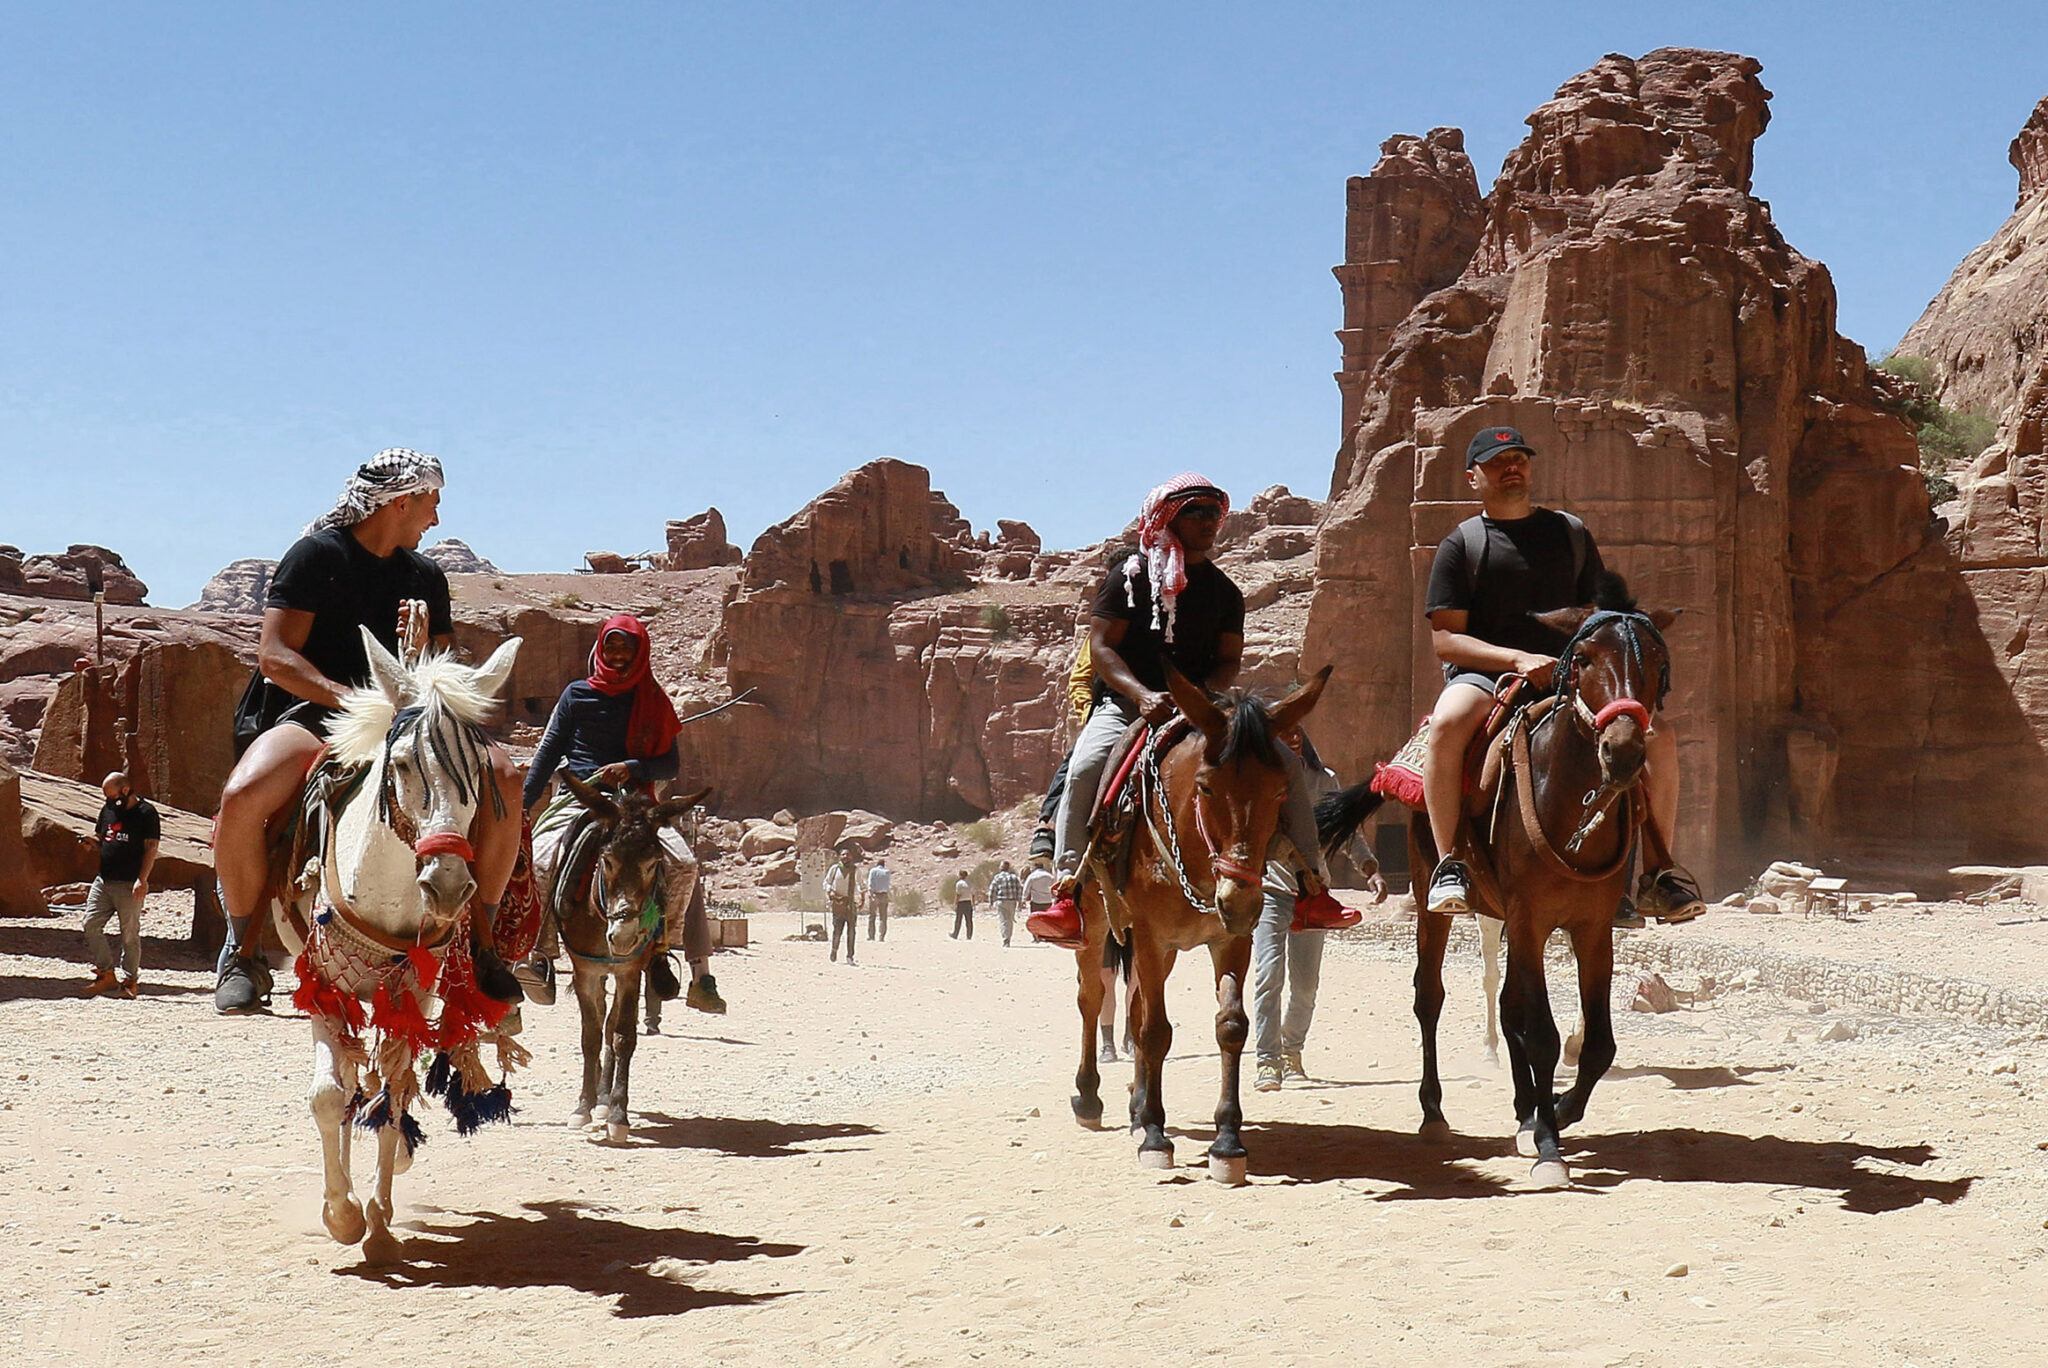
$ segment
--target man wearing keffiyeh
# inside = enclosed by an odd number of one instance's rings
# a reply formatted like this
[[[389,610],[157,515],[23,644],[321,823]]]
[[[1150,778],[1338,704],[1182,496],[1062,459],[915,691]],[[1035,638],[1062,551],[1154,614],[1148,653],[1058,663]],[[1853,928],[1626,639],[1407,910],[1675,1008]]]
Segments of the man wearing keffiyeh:
[[[446,574],[416,551],[424,534],[436,524],[444,474],[436,457],[394,447],[378,453],[351,475],[333,509],[313,522],[282,558],[268,585],[259,641],[258,669],[236,715],[237,764],[225,784],[217,821],[213,856],[231,932],[220,961],[215,1000],[221,1013],[253,1012],[267,993],[267,971],[253,955],[249,920],[259,911],[269,874],[264,831],[270,818],[298,798],[307,773],[323,747],[326,727],[346,690],[371,682],[360,629],[366,627],[393,654],[425,644],[453,646],[453,626]],[[516,1001],[521,991],[489,941],[490,915],[509,881],[519,842],[518,774],[506,752],[494,745],[490,756],[504,804],[482,803],[471,836],[478,896],[487,914],[473,919],[480,937],[475,947],[479,986],[499,1000]]]
[[[1026,926],[1038,940],[1077,945],[1084,935],[1077,897],[1079,860],[1086,843],[1092,805],[1109,755],[1129,723],[1141,717],[1156,726],[1167,722],[1176,711],[1166,687],[1165,662],[1213,693],[1232,687],[1239,670],[1243,647],[1244,599],[1238,588],[1209,558],[1230,502],[1223,490],[1198,473],[1183,473],[1153,489],[1145,500],[1136,526],[1137,548],[1113,557],[1093,603],[1087,644],[1095,675],[1095,706],[1075,742],[1055,823],[1055,866],[1061,876],[1053,906],[1029,918]],[[1310,927],[1342,926],[1355,919],[1330,897],[1314,825],[1312,800],[1305,772],[1295,774],[1282,825],[1309,870],[1296,911]]]

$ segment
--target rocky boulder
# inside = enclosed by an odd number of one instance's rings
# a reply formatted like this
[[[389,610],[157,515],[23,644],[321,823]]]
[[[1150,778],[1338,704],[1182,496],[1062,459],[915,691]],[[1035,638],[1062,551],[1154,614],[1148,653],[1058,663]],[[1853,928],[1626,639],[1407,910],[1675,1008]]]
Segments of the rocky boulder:
[[[868,463],[849,474],[791,518],[763,532],[743,563],[742,597],[756,600],[887,596],[965,582],[953,540],[969,530],[954,508],[932,489],[925,469],[892,458]]]
[[[41,892],[43,884],[31,864],[25,836],[20,776],[4,759],[0,757],[0,916],[42,916],[48,911]]]
[[[26,594],[26,583],[23,572],[24,556],[20,549],[11,545],[0,545],[0,594]]]
[[[141,605],[146,599],[147,586],[131,573],[117,552],[89,544],[74,544],[61,554],[36,555],[25,558],[20,565],[23,591],[31,597],[89,601],[95,593],[103,593],[107,604]]]
[[[449,574],[500,574],[498,567],[488,560],[478,555],[461,539],[448,538],[422,549],[421,554]]]
[[[233,561],[214,575],[203,588],[199,600],[190,606],[192,610],[259,616],[263,613],[269,580],[278,565],[274,559],[246,558]]]
[[[726,525],[719,510],[714,507],[688,519],[668,522],[666,526],[667,555],[665,568],[672,571],[687,571],[741,563],[742,551],[728,541]]]

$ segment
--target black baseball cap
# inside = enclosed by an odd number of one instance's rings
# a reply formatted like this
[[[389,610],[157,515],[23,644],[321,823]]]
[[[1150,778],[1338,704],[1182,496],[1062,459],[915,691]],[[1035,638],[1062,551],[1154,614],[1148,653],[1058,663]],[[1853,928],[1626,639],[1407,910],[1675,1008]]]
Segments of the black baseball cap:
[[[1515,428],[1502,426],[1482,428],[1472,438],[1468,446],[1465,459],[1465,468],[1469,470],[1484,463],[1504,451],[1519,449],[1533,456],[1534,451]]]

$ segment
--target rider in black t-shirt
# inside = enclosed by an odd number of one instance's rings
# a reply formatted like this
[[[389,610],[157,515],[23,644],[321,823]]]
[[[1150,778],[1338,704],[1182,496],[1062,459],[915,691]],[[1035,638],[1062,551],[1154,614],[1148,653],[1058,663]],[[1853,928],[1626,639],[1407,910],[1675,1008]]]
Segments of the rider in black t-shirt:
[[[1483,537],[1470,547],[1462,526],[1442,540],[1433,563],[1424,607],[1446,683],[1430,719],[1423,778],[1429,820],[1440,856],[1425,899],[1429,911],[1457,913],[1468,909],[1470,871],[1452,854],[1463,804],[1464,756],[1495,700],[1495,686],[1505,674],[1522,674],[1538,689],[1548,689],[1566,636],[1529,615],[1593,602],[1595,583],[1604,570],[1598,549],[1583,524],[1570,515],[1535,506],[1530,500],[1529,465],[1532,451],[1513,427],[1488,427],[1473,436],[1466,455],[1467,481],[1481,499]],[[1647,738],[1646,784],[1652,818],[1667,841],[1675,828],[1678,798],[1677,735],[1669,719],[1660,717]],[[1680,871],[1646,869],[1636,897],[1641,911],[1673,921],[1690,919],[1704,907],[1697,889]]]
[[[391,448],[372,458],[352,476],[335,508],[311,525],[282,559],[268,591],[259,644],[260,679],[253,682],[238,719],[239,758],[224,787],[215,835],[215,865],[231,930],[216,985],[216,1008],[222,1012],[252,1012],[265,994],[249,954],[249,919],[259,911],[268,877],[265,824],[297,796],[324,743],[325,724],[348,689],[369,683],[370,673],[358,629],[365,627],[396,655],[403,646],[453,645],[447,576],[415,550],[426,531],[437,524],[443,473],[435,457]],[[517,855],[520,823],[484,802],[471,832],[482,915],[475,918],[478,985],[500,1000],[517,1000],[519,988],[490,945],[490,913],[502,896]],[[505,813],[518,813],[518,773],[501,747],[490,753]]]

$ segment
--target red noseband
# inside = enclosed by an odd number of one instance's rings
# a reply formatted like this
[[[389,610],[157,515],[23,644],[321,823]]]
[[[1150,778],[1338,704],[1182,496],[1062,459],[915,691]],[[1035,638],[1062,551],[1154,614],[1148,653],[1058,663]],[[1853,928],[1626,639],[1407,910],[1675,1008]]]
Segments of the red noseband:
[[[439,832],[422,836],[414,846],[416,854],[424,859],[445,854],[457,856],[467,863],[474,863],[475,855],[472,845],[463,835],[455,832]]]
[[[1622,716],[1633,716],[1646,732],[1651,726],[1649,712],[1643,703],[1633,698],[1622,698],[1608,704],[1594,715],[1593,726],[1596,733],[1602,731],[1612,722]]]

